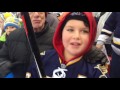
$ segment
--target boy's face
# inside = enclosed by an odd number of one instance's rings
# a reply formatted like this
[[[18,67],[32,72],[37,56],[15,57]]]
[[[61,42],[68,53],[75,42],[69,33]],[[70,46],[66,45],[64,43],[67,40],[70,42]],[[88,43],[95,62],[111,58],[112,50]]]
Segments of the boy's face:
[[[85,50],[88,44],[89,40],[89,28],[85,26],[84,22],[79,20],[69,20],[66,24],[64,28],[63,27],[62,37],[63,45],[65,49],[65,54],[67,54],[70,58],[80,54],[81,53]]]
[[[40,32],[44,27],[45,22],[46,18],[45,16],[45,12],[29,12],[30,17],[31,21],[34,31],[35,32]]]
[[[8,26],[5,31],[6,31],[7,36],[8,35],[13,31],[17,29],[17,28],[12,26]]]

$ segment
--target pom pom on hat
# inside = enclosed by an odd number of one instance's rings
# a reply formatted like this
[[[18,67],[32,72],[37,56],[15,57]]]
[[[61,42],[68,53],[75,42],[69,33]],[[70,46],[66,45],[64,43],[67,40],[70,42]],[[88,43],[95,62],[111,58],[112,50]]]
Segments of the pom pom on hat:
[[[7,19],[9,17],[15,17],[11,12],[7,12],[3,14],[5,19]]]
[[[20,28],[21,26],[21,22],[20,24],[19,18],[11,17],[9,17],[5,20],[4,25],[4,30],[9,26],[14,26],[12,27]]]

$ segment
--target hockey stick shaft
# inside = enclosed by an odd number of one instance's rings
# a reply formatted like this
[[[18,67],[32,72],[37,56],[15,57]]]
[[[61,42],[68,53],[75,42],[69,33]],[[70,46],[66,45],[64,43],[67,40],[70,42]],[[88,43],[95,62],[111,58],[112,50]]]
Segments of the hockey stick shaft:
[[[21,12],[23,22],[25,31],[27,36],[28,40],[32,53],[34,57],[37,68],[38,74],[40,78],[41,78],[45,77],[45,73],[44,72],[42,63],[40,59],[40,55],[39,48],[38,48],[35,36],[32,25],[29,14],[28,12]]]

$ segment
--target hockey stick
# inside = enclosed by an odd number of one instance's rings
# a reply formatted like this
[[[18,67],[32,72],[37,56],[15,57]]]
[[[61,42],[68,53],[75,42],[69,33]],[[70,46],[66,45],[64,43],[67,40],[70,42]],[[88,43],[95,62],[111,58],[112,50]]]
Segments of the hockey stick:
[[[45,77],[45,74],[43,69],[42,62],[40,60],[40,54],[39,49],[37,45],[36,40],[33,29],[29,15],[29,13],[27,12],[21,12],[21,16],[23,21],[24,27],[26,34],[30,47],[31,50],[34,57],[35,62],[36,64],[39,77],[41,78]]]

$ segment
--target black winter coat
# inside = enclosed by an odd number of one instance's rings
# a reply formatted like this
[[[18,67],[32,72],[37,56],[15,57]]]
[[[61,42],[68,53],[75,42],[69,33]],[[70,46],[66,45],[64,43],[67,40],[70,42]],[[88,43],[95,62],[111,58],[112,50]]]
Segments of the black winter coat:
[[[29,64],[33,61],[34,61],[29,46],[26,36],[25,32],[23,28],[16,30],[11,33],[7,39],[4,45],[3,44],[3,48],[0,51],[0,68],[1,66],[0,73],[0,77],[3,77],[10,72],[14,72],[13,73],[16,79],[17,78],[24,78],[25,76],[26,70]],[[36,39],[39,49],[40,52],[50,49],[53,49],[52,41],[53,35],[55,30],[52,27],[51,29],[47,23],[46,24],[44,30],[41,31],[43,32],[35,33]],[[3,64],[1,63],[6,62]]]

